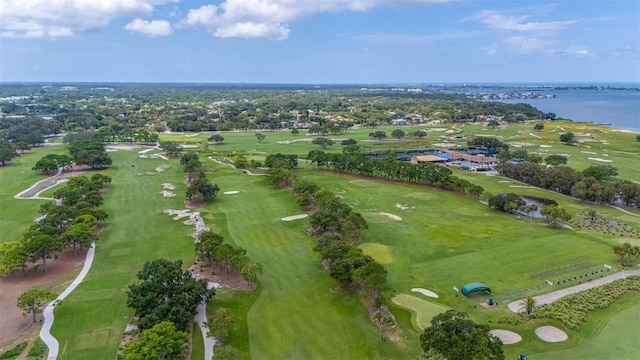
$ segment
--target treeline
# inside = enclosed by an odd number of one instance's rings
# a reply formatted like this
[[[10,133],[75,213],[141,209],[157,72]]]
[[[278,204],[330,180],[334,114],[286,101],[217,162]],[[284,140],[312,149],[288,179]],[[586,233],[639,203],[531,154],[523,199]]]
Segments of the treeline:
[[[281,161],[282,166],[269,168],[268,173],[272,184],[279,188],[290,186],[297,202],[303,210],[315,209],[309,219],[308,232],[318,238],[318,243],[313,249],[321,255],[323,264],[329,271],[330,276],[336,280],[342,287],[352,289],[373,303],[376,308],[376,313],[371,314],[380,327],[392,325],[394,321],[392,316],[383,306],[392,292],[387,282],[387,272],[382,265],[369,256],[364,254],[362,250],[354,245],[361,237],[361,232],[368,228],[368,224],[361,214],[343,202],[341,198],[330,191],[321,188],[312,182],[302,179],[286,166],[286,161]],[[286,159],[288,155],[276,154],[268,162],[277,163],[274,159]]]
[[[65,186],[54,193],[54,198],[58,199],[59,205],[54,202],[48,202],[40,206],[40,218],[24,235],[22,240],[0,243],[0,276],[7,276],[15,270],[20,269],[26,274],[28,265],[32,265],[30,271],[36,271],[40,265],[35,264],[38,260],[42,260],[42,266],[47,272],[47,260],[55,257],[66,248],[72,247],[75,255],[78,248],[88,248],[97,239],[96,232],[98,226],[106,220],[107,216],[106,212],[100,208],[103,202],[101,191],[110,184],[112,178],[99,174],[95,174],[90,178],[80,176],[69,179]]]
[[[515,164],[507,161],[501,161],[497,168],[501,175],[534,186],[550,190],[575,197],[584,201],[599,204],[613,204],[619,202],[626,206],[637,208],[640,207],[640,185],[631,181],[617,179],[617,169],[608,165],[592,165],[587,169],[580,171],[564,166],[549,167],[538,163],[524,162]]]
[[[217,184],[211,183],[206,177],[206,167],[200,161],[197,154],[192,151],[181,156],[180,162],[186,175],[186,181],[188,185],[186,196],[188,200],[200,202],[207,202],[215,199],[220,189]]]
[[[331,170],[363,176],[431,185],[463,194],[469,194],[476,199],[484,192],[484,188],[454,175],[448,167],[429,163],[412,164],[408,162],[396,161],[392,157],[388,160],[375,160],[359,155],[349,155],[333,153],[328,153],[318,150],[313,150],[308,153],[307,159],[315,166],[319,168]]]

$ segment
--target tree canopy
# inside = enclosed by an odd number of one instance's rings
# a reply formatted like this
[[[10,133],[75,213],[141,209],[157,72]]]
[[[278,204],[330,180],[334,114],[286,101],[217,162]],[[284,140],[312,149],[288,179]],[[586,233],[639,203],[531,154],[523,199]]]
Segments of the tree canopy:
[[[171,262],[163,258],[146,262],[143,268],[137,275],[139,282],[129,285],[127,293],[127,305],[135,310],[135,314],[139,317],[139,325],[141,329],[148,329],[161,322],[167,320],[173,322],[178,330],[186,330],[190,319],[197,311],[197,307],[201,302],[206,301],[215,294],[215,289],[207,290],[207,280],[193,278],[189,271],[182,271],[182,260]]]
[[[490,329],[488,325],[482,324],[477,324],[468,318],[467,314],[453,310],[449,310],[444,313],[439,314],[434,317],[431,322],[431,326],[424,330],[420,337],[421,345],[425,353],[434,352],[449,360],[484,360],[488,359],[495,360],[501,360],[505,358],[502,348],[502,341],[489,333]]]

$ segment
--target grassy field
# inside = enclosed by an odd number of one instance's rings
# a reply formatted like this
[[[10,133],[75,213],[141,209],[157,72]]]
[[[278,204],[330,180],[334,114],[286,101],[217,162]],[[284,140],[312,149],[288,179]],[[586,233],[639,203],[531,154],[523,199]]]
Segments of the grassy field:
[[[204,350],[204,343],[201,330],[198,324],[194,323],[192,329],[193,329],[192,334],[192,346],[190,358],[192,360],[203,360],[205,355]]]
[[[383,264],[400,303],[388,305],[398,319],[400,342],[380,342],[380,333],[353,292],[339,290],[311,249],[316,242],[303,231],[308,219],[284,222],[279,218],[300,213],[289,189],[274,190],[263,177],[255,177],[206,161],[216,170],[209,175],[221,188],[220,197],[200,211],[205,222],[229,242],[246,248],[251,257],[265,266],[256,292],[221,291],[210,301],[209,312],[226,306],[240,319],[230,332],[228,343],[241,351],[244,358],[412,358],[419,353],[419,331],[438,308],[453,308],[468,312],[472,319],[517,332],[524,337],[521,343],[504,347],[508,359],[522,352],[546,358],[572,358],[578,350],[581,358],[630,358],[638,348],[630,335],[639,331],[624,320],[638,314],[638,295],[632,295],[591,316],[580,331],[569,331],[569,341],[552,345],[539,341],[533,332],[538,325],[562,325],[543,319],[519,325],[497,324],[497,320],[511,313],[506,307],[507,301],[558,289],[542,285],[547,277],[559,277],[608,264],[619,270],[610,246],[630,239],[585,230],[550,229],[541,222],[531,222],[491,210],[488,206],[456,194],[418,186],[393,184],[315,171],[299,171],[299,175],[337,193],[365,217],[369,224],[360,247]],[[135,150],[110,153],[114,164],[105,174],[114,178],[103,205],[110,217],[97,245],[95,262],[86,280],[57,308],[53,333],[61,343],[61,359],[113,359],[132,310],[126,307],[125,291],[145,261],[158,258],[183,259],[186,267],[194,258],[190,228],[162,213],[165,208],[182,209],[185,190],[181,168],[176,160],[141,159]],[[477,134],[498,136],[510,144],[534,149],[542,154],[569,154],[569,165],[581,169],[593,164],[608,164],[618,167],[621,177],[640,181],[640,144],[635,142],[635,134],[565,122],[545,122],[544,132],[533,132],[533,123],[494,130],[478,125],[433,126],[425,140],[371,141],[367,133],[383,129],[389,135],[396,127],[351,130],[334,138],[355,138],[367,149],[390,149],[429,148],[440,141],[461,144]],[[38,159],[50,152],[65,153],[63,146],[36,150],[15,159],[15,165],[0,168],[0,241],[17,240],[32,223],[42,201],[13,199],[15,195],[43,177],[30,169]],[[212,153],[251,151],[257,161],[272,152],[305,154],[318,147],[307,141],[286,142],[311,137],[271,131],[262,143],[257,143],[254,133],[224,132],[225,143],[209,146]],[[509,192],[555,199],[575,217],[588,207],[566,196],[528,187],[500,177],[455,170],[455,174],[483,187],[490,193]],[[492,287],[498,306],[488,309],[476,305],[486,296],[462,297],[452,289],[478,280]],[[609,207],[594,207],[609,218],[640,229],[640,218]],[[199,143],[211,134],[162,134],[162,140]],[[573,131],[581,142],[576,146],[561,145],[557,139],[562,131]],[[439,299],[421,299],[409,291],[413,287],[423,287],[438,293]],[[165,181],[176,185],[177,198],[165,198],[159,194]],[[173,166],[166,172],[152,176],[137,176],[167,162]],[[391,220],[380,212],[401,216],[402,221]],[[221,195],[229,190],[240,190],[238,195]],[[401,127],[405,132],[428,127]],[[588,157],[612,160],[609,164]],[[337,143],[328,150],[341,151]]]

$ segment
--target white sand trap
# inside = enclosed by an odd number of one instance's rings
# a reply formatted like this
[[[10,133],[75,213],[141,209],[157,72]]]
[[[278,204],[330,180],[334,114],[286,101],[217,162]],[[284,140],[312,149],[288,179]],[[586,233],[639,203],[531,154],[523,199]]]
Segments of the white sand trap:
[[[117,149],[112,149],[108,148],[104,151],[109,152],[116,152],[119,150]]]
[[[154,158],[161,158],[165,160],[168,160],[168,157],[165,156],[160,154],[154,154],[149,157]]]
[[[300,215],[295,215],[281,218],[282,221],[291,221],[306,218],[308,217],[308,214],[298,214]]]
[[[383,212],[379,212],[376,214],[385,216],[395,221],[402,221],[402,218],[399,216],[392,214]]]
[[[590,154],[597,154],[596,152],[584,151],[580,151],[581,153]]]
[[[154,170],[158,173],[164,172],[165,171],[171,167],[168,165],[163,165],[158,167]]]
[[[431,128],[426,131],[436,132],[445,131],[448,129],[446,128]]]
[[[550,148],[553,146],[549,145],[540,145],[540,147],[545,148]]]
[[[400,204],[401,203],[396,203],[394,206],[397,208],[404,210],[412,209],[416,207],[413,206],[411,206]]]
[[[504,344],[514,344],[520,342],[523,338],[518,334],[514,332],[506,330],[498,329],[494,329],[489,332],[490,334],[495,336],[499,338],[503,343]]]
[[[420,293],[428,297],[436,298],[440,297],[437,294],[432,291],[422,288],[412,288],[411,291],[414,292]]]
[[[198,145],[188,144],[182,144],[181,147],[184,148],[196,148],[200,147]],[[200,135],[198,134],[194,135],[192,136],[195,136]]]
[[[174,197],[177,195],[174,193],[169,191],[163,190],[163,191],[159,193],[161,194],[165,197]]]
[[[169,190],[175,190],[175,186],[173,184],[169,183],[164,183],[162,184],[164,189]]]
[[[609,160],[600,158],[594,158],[590,157],[587,159],[600,162],[613,162],[613,160]]]
[[[553,326],[542,326],[535,330],[536,335],[542,340],[548,342],[562,342],[567,340],[568,336],[565,332],[560,329]]]
[[[240,191],[226,191],[222,193],[226,195],[231,195],[240,193]]]
[[[149,148],[141,150],[137,153],[141,154],[145,154],[151,151],[156,150],[156,148]]]

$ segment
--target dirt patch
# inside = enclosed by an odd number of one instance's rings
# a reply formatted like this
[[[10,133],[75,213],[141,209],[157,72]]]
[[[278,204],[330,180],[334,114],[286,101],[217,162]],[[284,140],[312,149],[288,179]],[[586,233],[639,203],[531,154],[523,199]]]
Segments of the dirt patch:
[[[257,284],[249,283],[244,280],[239,272],[229,269],[229,274],[226,274],[224,267],[210,266],[207,261],[197,260],[189,269],[195,278],[201,278],[206,280],[209,282],[213,282],[218,283],[221,287],[244,291],[251,291],[255,290]]]
[[[568,336],[565,332],[560,329],[553,326],[542,326],[535,330],[536,335],[542,340],[548,342],[562,342],[567,340]]]
[[[15,340],[22,337],[23,333],[29,331],[34,328],[39,328],[41,324],[42,315],[38,313],[37,318],[38,322],[34,324],[31,315],[24,317],[20,309],[16,306],[18,297],[26,291],[34,287],[50,287],[60,285],[60,278],[65,275],[70,273],[84,264],[87,249],[79,249],[76,256],[73,255],[73,249],[66,249],[59,255],[58,259],[47,259],[47,266],[48,270],[46,273],[40,268],[36,272],[25,275],[20,271],[16,271],[5,278],[0,278],[0,312],[2,315],[2,324],[0,327],[0,346],[4,347]],[[58,289],[54,287],[54,291],[60,292],[65,288],[62,286]],[[42,263],[37,261],[36,265]]]

